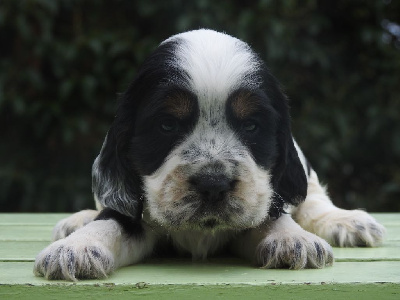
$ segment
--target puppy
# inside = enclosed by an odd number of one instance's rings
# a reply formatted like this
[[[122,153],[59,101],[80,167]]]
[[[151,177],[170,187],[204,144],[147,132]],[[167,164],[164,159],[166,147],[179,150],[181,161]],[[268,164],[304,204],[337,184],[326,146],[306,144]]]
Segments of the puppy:
[[[81,211],[59,222],[54,229],[54,242],[38,254],[34,267],[35,275],[51,279],[104,278],[117,268],[136,263],[169,247],[179,254],[189,253],[195,259],[203,259],[211,255],[225,251],[243,258],[262,268],[320,268],[333,264],[332,245],[344,247],[380,245],[385,229],[365,212],[357,210],[347,211],[334,206],[291,134],[288,100],[277,82],[260,59],[247,44],[228,35],[209,30],[198,30],[175,35],[163,42],[144,63],[133,82],[121,98],[115,119],[106,137],[100,153],[93,165],[93,191],[98,210]]]

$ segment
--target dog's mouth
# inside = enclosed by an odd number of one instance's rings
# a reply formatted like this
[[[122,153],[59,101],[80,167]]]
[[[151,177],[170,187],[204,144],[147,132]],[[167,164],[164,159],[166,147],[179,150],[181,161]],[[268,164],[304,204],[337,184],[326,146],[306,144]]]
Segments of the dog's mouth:
[[[214,206],[210,205],[199,205],[198,208],[184,223],[186,226],[199,228],[203,230],[208,230],[231,229],[236,227],[237,225],[235,221],[237,217],[237,213],[242,211],[242,208],[237,207],[233,207],[228,204],[222,205],[223,204]]]
[[[168,209],[164,211],[162,220],[164,225],[173,228],[178,229],[193,228],[206,230],[231,229],[235,228],[239,225],[237,221],[244,212],[243,201],[231,195],[226,195],[217,201],[206,201],[199,195],[191,192],[190,194],[175,202],[173,209]]]
[[[206,220],[205,220],[200,223],[200,227],[203,227],[205,229],[213,229],[219,226],[220,225],[220,221],[218,219],[214,218],[210,218]]]
[[[232,223],[232,218],[234,219],[231,209],[225,207],[225,209],[216,209],[215,207],[211,208],[208,206],[203,206],[198,204],[193,206],[189,209],[178,209],[175,206],[175,210],[169,210],[165,212],[162,224],[167,227],[174,230],[187,229],[215,230],[235,227],[234,221]]]

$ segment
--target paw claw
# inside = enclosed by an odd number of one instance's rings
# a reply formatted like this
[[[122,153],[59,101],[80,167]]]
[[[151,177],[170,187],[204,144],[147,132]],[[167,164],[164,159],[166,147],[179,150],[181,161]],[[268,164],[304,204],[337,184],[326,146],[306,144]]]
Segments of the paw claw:
[[[40,277],[44,277],[47,279],[64,279],[72,281],[77,281],[77,278],[103,278],[107,277],[107,274],[111,273],[114,267],[113,259],[110,253],[100,244],[93,246],[86,246],[63,239],[56,242],[44,249],[36,258],[34,269],[34,274]]]
[[[322,268],[333,264],[333,256],[332,249],[328,243],[314,235],[307,232],[301,238],[288,236],[284,237],[274,236],[269,236],[260,243],[257,250],[258,256],[258,261],[262,266],[264,268],[284,268],[286,267],[290,269],[315,268]]]
[[[342,247],[373,247],[378,246],[382,243],[385,233],[385,228],[366,212],[358,210],[347,211],[347,210],[338,209],[321,219],[315,224],[316,232],[318,235],[330,242],[333,246]]]

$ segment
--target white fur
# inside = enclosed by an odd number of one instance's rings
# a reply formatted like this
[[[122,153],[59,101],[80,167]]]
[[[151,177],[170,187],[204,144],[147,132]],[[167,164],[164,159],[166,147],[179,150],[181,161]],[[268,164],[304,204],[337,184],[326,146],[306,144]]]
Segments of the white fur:
[[[225,114],[226,101],[234,90],[241,87],[251,90],[258,87],[261,81],[256,74],[260,67],[259,61],[247,44],[227,35],[208,30],[199,30],[173,36],[166,41],[177,41],[179,45],[174,60],[166,62],[184,70],[188,76],[188,88],[196,95],[200,112],[198,121],[192,133],[188,136],[173,150],[159,169],[152,174],[144,177],[145,200],[142,223],[144,234],[137,236],[124,234],[121,226],[115,220],[99,220],[91,222],[98,213],[94,211],[81,212],[59,222],[54,230],[54,238],[59,240],[47,247],[37,256],[34,269],[36,275],[51,279],[102,278],[111,273],[115,268],[138,262],[151,253],[155,245],[169,239],[180,252],[189,252],[196,259],[215,253],[229,245],[233,252],[266,268],[286,267],[297,269],[306,267],[320,268],[333,263],[332,249],[321,237],[338,246],[377,245],[382,241],[385,229],[364,211],[345,211],[334,206],[318,180],[316,173],[312,171],[308,179],[308,195],[304,203],[291,210],[296,223],[289,215],[283,215],[276,220],[270,220],[268,214],[274,192],[271,184],[272,172],[258,166],[228,124]],[[224,207],[219,210],[200,210],[201,201],[185,201],[187,196],[197,198],[188,182],[190,177],[200,172],[212,176],[213,168],[218,163],[219,172],[228,178],[234,178],[237,182],[234,190],[227,192],[227,200]],[[98,157],[93,165],[93,175],[102,185],[97,188],[96,202],[110,195],[114,197],[112,201],[123,206],[118,210],[129,216],[135,209],[122,181],[100,173]],[[298,145],[294,142],[299,157],[306,173],[307,169],[306,159]],[[215,228],[205,228],[200,225],[210,219],[218,222]],[[107,204],[97,203],[98,209]]]
[[[95,219],[99,212],[95,210],[83,210],[68,217],[59,221],[56,225],[53,230],[53,241],[55,241],[66,237],[73,232],[91,222]]]
[[[131,264],[141,260],[152,251],[156,239],[151,230],[147,229],[146,233],[142,239],[134,239],[130,238],[123,233],[120,225],[113,220],[98,220],[90,223],[74,232],[66,238],[56,241],[39,253],[35,260],[34,273],[38,276],[43,276],[48,279],[65,279],[76,281],[77,277],[82,278],[101,278],[105,277],[118,267]]]
[[[225,166],[227,176],[231,176],[230,163],[223,158],[228,157],[235,160],[239,165],[237,169],[239,176],[236,178],[238,181],[236,189],[228,194],[230,206],[241,211],[241,214],[232,216],[229,224],[221,224],[240,229],[258,226],[268,215],[268,211],[272,201],[273,190],[270,183],[270,176],[269,172],[258,167],[250,156],[246,153],[237,154],[238,146],[234,147],[227,145],[217,153],[210,154],[213,150],[212,149],[200,151],[206,157],[210,156],[214,159],[209,160],[203,157],[188,161],[179,158],[178,154],[182,148],[191,143],[185,142],[173,152],[159,170],[150,176],[145,176],[144,184],[146,188],[146,207],[149,212],[150,218],[172,230],[176,227],[185,228],[186,222],[197,213],[199,207],[197,206],[201,201],[184,205],[180,203],[184,197],[191,195],[196,198],[195,192],[191,191],[187,183],[188,179],[202,167],[206,166],[214,161],[217,161]],[[183,218],[180,224],[174,224],[170,212]],[[214,217],[218,218],[218,211],[213,216],[211,211],[209,216],[203,218]],[[207,145],[207,141],[203,141],[201,145]]]
[[[262,80],[255,78],[246,78],[243,76],[255,72],[259,67],[259,63],[247,44],[226,34],[221,33],[205,29],[200,30],[191,31],[175,35],[164,42],[173,41],[178,39],[185,40],[180,45],[178,50],[176,63],[189,74],[192,88],[196,95],[200,96],[200,102],[206,101],[210,105],[217,103],[224,103],[228,94],[240,85],[245,85],[249,87],[256,87]]]
[[[307,164],[307,160],[305,156],[299,146],[295,140],[294,138],[293,141],[293,142],[299,158],[305,173],[307,177],[308,175]]]
[[[338,208],[332,203],[324,187],[320,184],[316,173],[312,169],[308,184],[308,194],[306,200],[292,211],[294,218],[303,228],[320,236],[335,246],[345,247],[364,246],[375,247],[382,243],[385,233],[385,228],[366,212],[359,210],[346,210]]]
[[[312,268],[320,268],[333,264],[333,254],[332,249],[328,243],[319,237],[304,230],[288,215],[282,215],[278,220],[267,222],[256,228],[250,230],[235,239],[232,245],[232,251],[237,254],[248,259],[265,268],[277,268],[288,267],[292,269],[299,269],[307,267]]]
[[[320,184],[318,177],[315,171],[312,169],[308,179],[308,188],[306,200],[298,206],[291,208],[291,212],[295,220],[305,229],[327,240],[331,245],[341,247],[349,247],[362,246],[375,247],[381,245],[386,232],[385,228],[366,212],[361,210],[347,210],[341,209],[335,206],[330,199],[325,187]],[[298,145],[294,140],[294,144],[301,162],[307,175],[306,158]]]
[[[160,168],[153,174],[145,177],[144,183],[148,208],[153,219],[166,226],[172,226],[170,216],[171,211],[182,217],[184,221],[188,220],[199,208],[194,204],[176,206],[182,198],[191,194],[187,185],[188,178],[203,167],[215,163],[222,163],[226,170],[226,175],[232,176],[232,161],[239,163],[239,189],[230,195],[230,203],[244,209],[245,213],[237,217],[230,225],[239,228],[244,228],[257,226],[267,217],[273,193],[270,181],[271,176],[268,171],[259,167],[227,123],[225,112],[225,106],[228,98],[234,90],[240,87],[244,87],[250,90],[258,86],[261,80],[254,76],[260,65],[256,57],[247,44],[228,35],[209,30],[199,30],[176,35],[166,41],[178,41],[179,45],[176,51],[176,60],[170,63],[178,66],[185,71],[189,78],[189,87],[197,97],[200,113],[198,122],[192,133],[175,149],[171,153]],[[181,152],[187,153],[185,159]]]
[[[208,232],[210,231],[203,231],[184,230],[180,231],[174,231],[170,233],[173,243],[175,247],[179,252],[184,253],[190,253],[193,260],[204,260],[209,256],[214,254],[220,251],[232,238],[235,234],[235,230],[223,230]]]

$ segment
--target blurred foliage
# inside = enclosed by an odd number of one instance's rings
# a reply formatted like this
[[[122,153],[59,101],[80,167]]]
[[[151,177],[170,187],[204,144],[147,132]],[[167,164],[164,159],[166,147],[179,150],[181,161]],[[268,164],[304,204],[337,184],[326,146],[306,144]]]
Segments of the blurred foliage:
[[[329,192],[337,205],[347,208],[364,208],[374,211],[400,211],[400,53],[400,33],[396,29],[400,12],[400,1],[329,1],[305,0],[216,1],[212,0],[107,1],[2,0],[0,6],[0,211],[73,211],[93,206],[91,192],[91,165],[100,148],[115,111],[117,94],[126,88],[143,60],[162,40],[175,33],[205,27],[227,32],[248,42],[260,55],[283,85],[291,100],[294,134],[322,180],[329,184]]]

